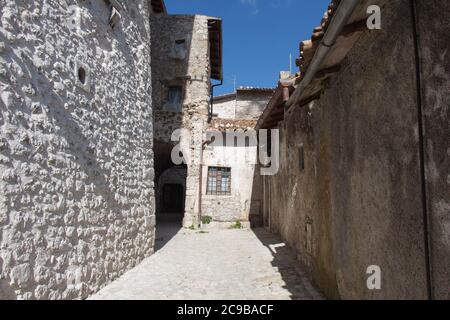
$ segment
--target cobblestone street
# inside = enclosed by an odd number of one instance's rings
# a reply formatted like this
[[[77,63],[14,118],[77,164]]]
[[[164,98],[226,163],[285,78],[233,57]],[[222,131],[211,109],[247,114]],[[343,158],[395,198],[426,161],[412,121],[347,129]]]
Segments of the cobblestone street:
[[[235,299],[257,300],[272,299],[278,300],[299,299],[321,299],[321,295],[315,290],[295,261],[293,253],[276,238],[264,230],[212,230],[205,233],[198,231],[179,229],[164,225],[160,227],[156,246],[158,251],[138,266],[90,298],[96,300],[113,299],[126,300],[130,299],[147,300],[175,299],[176,300],[193,299],[197,300],[216,299],[230,300]]]

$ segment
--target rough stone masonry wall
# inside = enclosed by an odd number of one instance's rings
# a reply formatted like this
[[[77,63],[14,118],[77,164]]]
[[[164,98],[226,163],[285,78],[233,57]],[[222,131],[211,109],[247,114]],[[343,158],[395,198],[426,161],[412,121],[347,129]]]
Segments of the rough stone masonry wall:
[[[154,215],[150,49],[149,11],[147,1],[123,1],[125,7],[120,21],[113,29],[108,25],[110,10],[104,1],[60,1],[2,0],[0,9],[0,298],[19,299],[69,299],[86,297],[134,266],[153,252],[154,236]],[[66,26],[69,5],[79,6],[81,13],[81,33],[73,33]],[[78,74],[74,70],[77,65],[85,68],[89,90],[85,90],[77,80]]]
[[[426,280],[426,262],[421,190],[416,79],[412,29],[409,0],[390,1],[382,10],[383,30],[366,32],[351,51],[338,74],[331,79],[321,99],[303,108],[297,108],[281,128],[281,167],[278,176],[266,178],[264,212],[268,225],[296,250],[303,263],[309,266],[315,281],[328,297],[350,299],[356,298],[381,299],[427,299]],[[425,85],[428,183],[430,191],[428,201],[431,209],[433,261],[436,294],[442,298],[448,297],[448,190],[448,74],[445,46],[441,41],[448,32],[448,25],[444,20],[445,4],[434,0],[429,9],[427,4],[420,5],[422,20],[421,31]],[[379,265],[382,271],[382,290],[368,290],[366,269],[372,265]],[[300,144],[305,149],[305,170],[300,169]]]

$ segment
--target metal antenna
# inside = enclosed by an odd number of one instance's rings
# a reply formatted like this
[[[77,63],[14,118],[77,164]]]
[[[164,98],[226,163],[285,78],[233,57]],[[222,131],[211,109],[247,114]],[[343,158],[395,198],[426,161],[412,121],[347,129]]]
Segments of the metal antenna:
[[[292,74],[292,55],[290,52],[289,59],[289,70],[291,76]]]

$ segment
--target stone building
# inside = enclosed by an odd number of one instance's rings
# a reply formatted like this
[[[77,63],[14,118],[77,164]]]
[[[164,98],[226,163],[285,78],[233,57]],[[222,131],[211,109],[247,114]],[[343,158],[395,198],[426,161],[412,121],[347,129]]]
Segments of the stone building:
[[[154,120],[155,124],[154,137],[156,183],[156,205],[158,218],[181,220],[184,227],[199,227],[202,216],[207,216],[218,222],[234,222],[238,220],[249,221],[250,215],[259,216],[259,200],[252,200],[254,170],[257,150],[256,143],[251,149],[230,147],[222,145],[208,145],[209,135],[212,131],[223,132],[227,130],[253,130],[273,91],[272,89],[240,88],[235,93],[213,98],[213,80],[222,81],[222,24],[221,19],[198,15],[173,15],[162,13],[151,18],[153,44],[152,49],[152,65]],[[183,163],[176,163],[172,156],[179,157],[178,150],[183,156]]]
[[[222,32],[220,19],[198,15],[171,15],[163,13],[151,17],[151,24],[153,44],[152,49],[152,64],[154,119],[155,124],[154,137],[157,212],[163,218],[169,215],[182,219],[184,227],[198,226],[200,222],[199,196],[200,162],[206,130],[210,117],[212,80],[222,80]],[[176,145],[180,146],[178,157],[182,154],[183,162],[175,163],[172,156]],[[178,136],[174,135],[179,129],[184,129]]]
[[[86,297],[134,266],[153,252],[155,217],[154,213],[153,124],[151,95],[150,16],[165,10],[161,1],[74,1],[24,1],[2,0],[0,8],[0,298],[19,299],[69,299]]]
[[[258,158],[257,140],[254,129],[258,120],[274,91],[272,88],[238,88],[235,93],[215,97],[212,110],[213,118],[207,129],[207,134],[209,139],[214,136],[214,142],[206,146],[202,159],[203,159],[201,187],[201,214],[212,218],[214,222],[227,224],[241,221],[245,224],[251,222],[256,226],[261,219],[262,181],[257,170]]]
[[[265,224],[297,251],[299,259],[308,267],[315,281],[328,297],[351,299],[450,299],[450,245],[449,150],[450,60],[448,56],[450,26],[448,22],[449,2],[435,1],[359,1],[343,28],[338,27],[336,17],[342,17],[343,1],[333,1],[320,27],[315,29],[312,39],[301,43],[301,58],[297,61],[302,71],[298,77],[282,81],[257,125],[259,129],[280,129],[280,171],[276,176],[264,177],[264,199],[263,208]],[[381,29],[368,30],[367,25],[367,9],[370,4],[381,7]],[[381,290],[370,290],[367,284],[369,266],[378,266],[381,272]],[[335,42],[328,37],[336,30],[340,30]]]

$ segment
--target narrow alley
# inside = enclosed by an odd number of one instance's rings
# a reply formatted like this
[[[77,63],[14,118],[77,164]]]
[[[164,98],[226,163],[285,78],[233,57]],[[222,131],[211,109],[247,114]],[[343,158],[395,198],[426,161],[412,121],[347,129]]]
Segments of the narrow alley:
[[[389,0],[233,0],[229,1],[143,0],[0,0],[0,300],[159,300],[176,300],[177,305],[186,300],[226,300],[228,304],[239,305],[229,300],[249,300],[277,306],[282,301],[333,300],[450,300],[450,1]],[[161,306],[165,314],[179,314]]]
[[[226,229],[209,231],[202,231],[176,228],[172,225],[163,225],[161,233],[157,235],[156,247],[158,251],[152,256],[89,299],[96,300],[192,300],[208,300],[212,299],[229,300],[303,300],[322,299],[321,295],[312,285],[303,271],[295,261],[294,254],[275,237],[263,229],[247,230],[238,230]]]

